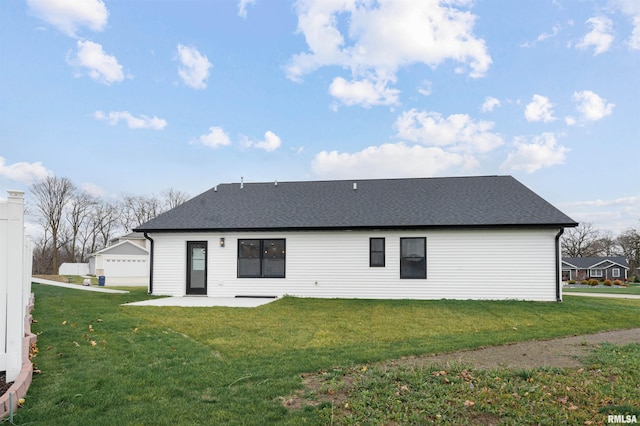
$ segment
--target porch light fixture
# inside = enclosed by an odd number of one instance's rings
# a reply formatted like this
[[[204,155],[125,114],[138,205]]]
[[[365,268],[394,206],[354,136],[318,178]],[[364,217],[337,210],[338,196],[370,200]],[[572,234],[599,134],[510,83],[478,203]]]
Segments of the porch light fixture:
[[[221,239],[220,237],[219,244],[220,242],[220,247],[225,247],[225,239],[223,236]]]

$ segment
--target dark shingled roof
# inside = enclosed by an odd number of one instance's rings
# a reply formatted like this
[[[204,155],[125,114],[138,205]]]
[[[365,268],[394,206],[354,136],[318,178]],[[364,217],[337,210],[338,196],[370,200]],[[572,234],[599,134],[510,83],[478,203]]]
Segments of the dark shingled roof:
[[[479,177],[429,178],[325,181],[317,181],[222,184],[137,227],[134,231],[184,231],[213,230],[219,231],[345,229],[368,229],[460,227],[533,226],[571,227],[578,224],[511,176],[484,176]]]
[[[605,261],[610,261],[624,267],[624,268],[628,269],[628,264],[627,260],[623,257],[617,256],[609,256],[607,257],[562,257],[562,261],[567,263],[580,269],[588,269]]]

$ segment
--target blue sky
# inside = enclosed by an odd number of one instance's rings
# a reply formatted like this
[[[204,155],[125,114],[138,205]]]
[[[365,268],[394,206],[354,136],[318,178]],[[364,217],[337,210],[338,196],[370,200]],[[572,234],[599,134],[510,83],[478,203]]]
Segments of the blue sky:
[[[116,199],[125,194],[150,195],[172,187],[195,195],[223,182],[273,181],[511,174],[576,220],[594,223],[595,228],[616,232],[640,225],[640,5],[638,0],[426,0],[422,1],[370,0],[175,0],[29,0],[0,2],[0,197],[9,189],[25,189],[36,180],[51,175],[70,178],[76,185],[98,196]]]

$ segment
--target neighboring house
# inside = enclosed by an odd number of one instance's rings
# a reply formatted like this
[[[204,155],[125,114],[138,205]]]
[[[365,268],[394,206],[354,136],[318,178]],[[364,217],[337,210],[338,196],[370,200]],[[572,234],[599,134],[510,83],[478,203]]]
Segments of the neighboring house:
[[[118,237],[111,239],[109,244],[110,246],[114,245],[123,241],[129,241],[142,247],[149,250],[149,241],[145,238],[143,233],[139,232],[131,232],[131,233]]]
[[[125,240],[94,253],[89,256],[89,272],[93,275],[105,277],[107,285],[148,285],[149,281],[149,251],[145,248],[129,240]]]
[[[210,297],[280,297],[285,295],[331,298],[442,299],[519,299],[549,301],[561,301],[560,237],[565,227],[573,227],[578,224],[509,175],[476,177],[249,183],[222,184],[137,227],[151,242],[151,274],[149,292],[156,295],[206,295]]]
[[[623,257],[562,257],[562,273],[563,281],[590,279],[604,280],[608,279],[613,280],[626,280],[628,277],[629,266],[627,260]]]

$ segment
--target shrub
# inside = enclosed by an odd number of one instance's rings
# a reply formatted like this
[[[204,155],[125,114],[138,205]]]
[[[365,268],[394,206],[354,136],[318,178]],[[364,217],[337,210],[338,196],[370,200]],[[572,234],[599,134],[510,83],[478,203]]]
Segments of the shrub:
[[[620,286],[622,284],[620,280],[618,279],[617,279],[613,281],[613,284],[617,286]]]
[[[589,283],[586,279],[583,279],[581,282],[581,284],[586,285]]]
[[[612,281],[610,279],[606,279],[604,282],[604,285],[607,286],[612,286]]]
[[[599,281],[595,279],[590,279],[588,282],[589,285],[592,286],[597,286],[599,283]]]
[[[576,280],[571,279],[566,282],[569,284],[575,284],[576,282]]]

